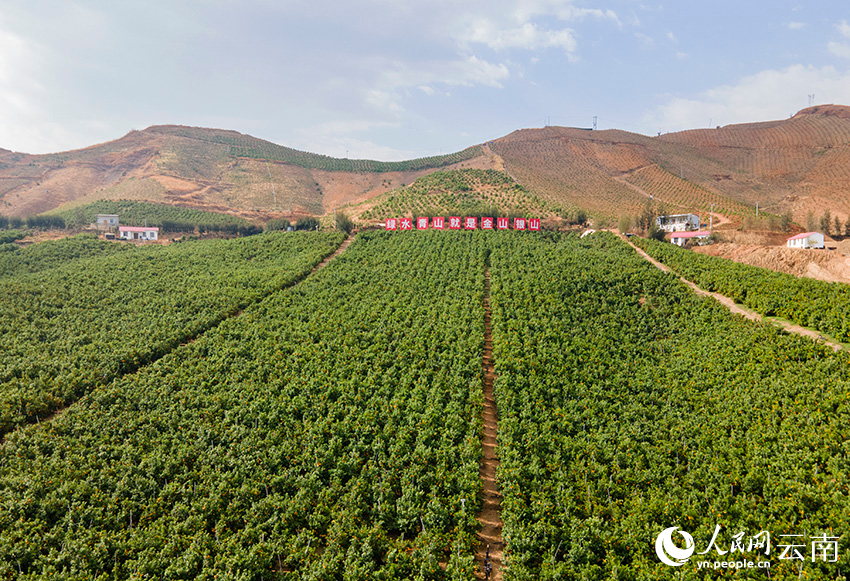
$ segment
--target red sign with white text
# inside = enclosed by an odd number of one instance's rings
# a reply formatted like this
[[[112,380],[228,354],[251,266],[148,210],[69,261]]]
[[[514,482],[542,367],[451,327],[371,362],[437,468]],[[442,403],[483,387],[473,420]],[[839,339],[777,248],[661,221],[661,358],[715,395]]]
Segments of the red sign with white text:
[[[466,217],[451,216],[447,218],[441,216],[431,218],[427,217],[407,218],[387,218],[385,224],[385,230],[391,231],[400,230],[426,230],[430,228],[437,230],[451,229],[456,230],[475,230],[479,229],[486,230],[507,230],[511,229],[510,219],[506,217],[485,217],[479,218],[470,216]],[[537,218],[513,218],[513,230],[541,231],[542,227],[541,220]]]

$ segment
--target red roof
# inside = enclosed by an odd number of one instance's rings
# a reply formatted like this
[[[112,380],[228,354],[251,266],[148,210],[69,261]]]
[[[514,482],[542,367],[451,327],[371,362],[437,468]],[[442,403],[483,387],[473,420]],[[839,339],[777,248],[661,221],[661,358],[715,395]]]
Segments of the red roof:
[[[125,232],[123,231],[132,232],[145,232],[154,231],[158,232],[159,228],[157,227],[139,227],[123,226],[119,226],[119,232]]]
[[[696,237],[707,237],[712,233],[709,231],[692,231],[690,232],[677,232],[671,233],[671,238],[684,238],[686,239]]]
[[[817,232],[806,232],[791,237],[786,240],[791,240],[807,238],[809,236],[813,234],[820,234]]]

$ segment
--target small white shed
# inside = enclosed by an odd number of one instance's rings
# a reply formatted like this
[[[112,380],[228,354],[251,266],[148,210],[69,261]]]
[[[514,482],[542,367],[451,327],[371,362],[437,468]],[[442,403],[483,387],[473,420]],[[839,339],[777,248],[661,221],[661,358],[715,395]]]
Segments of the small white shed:
[[[806,232],[804,233],[798,234],[787,239],[787,247],[792,248],[824,248],[825,246],[824,234],[817,232]]]
[[[159,227],[142,227],[120,226],[119,229],[119,238],[127,240],[158,240]]]
[[[96,227],[100,230],[106,230],[120,226],[119,225],[119,215],[100,214],[96,214]]]

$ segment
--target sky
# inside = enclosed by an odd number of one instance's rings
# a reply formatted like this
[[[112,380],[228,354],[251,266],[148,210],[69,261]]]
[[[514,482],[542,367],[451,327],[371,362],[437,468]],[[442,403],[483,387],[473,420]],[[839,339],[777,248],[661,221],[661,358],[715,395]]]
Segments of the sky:
[[[810,105],[832,103],[850,105],[850,4],[846,0],[792,1],[703,0],[651,1],[611,0],[148,0],[142,3],[116,0],[0,0],[0,147],[26,153],[60,152],[104,142],[152,125],[173,124],[232,129],[290,147],[340,157],[398,160],[448,153],[504,136],[517,129],[550,125],[618,129],[650,135],[690,129],[785,118]]]

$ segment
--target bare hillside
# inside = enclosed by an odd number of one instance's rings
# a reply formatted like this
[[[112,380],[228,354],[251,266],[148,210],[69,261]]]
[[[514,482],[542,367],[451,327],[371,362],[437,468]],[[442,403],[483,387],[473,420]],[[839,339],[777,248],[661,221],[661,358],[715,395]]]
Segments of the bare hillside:
[[[142,131],[134,131],[118,140],[76,151],[46,155],[30,155],[0,150],[0,213],[15,216],[28,216],[60,207],[85,204],[100,199],[139,199],[256,217],[319,215],[347,202],[365,200],[414,181],[418,177],[446,167],[493,167],[495,161],[479,147],[448,155],[405,162],[375,162],[367,160],[341,160],[294,150],[232,131],[176,126],[155,126]]]
[[[501,138],[453,154],[403,162],[339,159],[302,152],[233,131],[177,126],[157,126],[133,132],[117,140],[76,151],[47,155],[29,155],[0,150],[0,214],[23,216],[100,199],[140,199],[256,217],[295,216],[327,213],[344,206],[368,207],[381,194],[397,191],[434,172],[458,169],[503,170],[536,200],[535,205],[554,213],[583,209],[593,216],[611,218],[640,212],[650,200],[670,212],[695,212],[706,218],[711,210],[723,216],[724,228],[732,228],[755,216],[758,203],[761,216],[791,213],[796,223],[805,223],[808,212],[818,216],[827,208],[843,222],[850,214],[850,107],[831,105],[807,108],[790,119],[688,131],[651,137],[617,130],[596,131],[559,127],[519,130]]]
[[[834,250],[811,250],[793,249],[782,246],[768,246],[761,244],[722,243],[698,248],[695,251],[725,258],[739,262],[790,274],[834,282],[850,283],[850,258]]]

